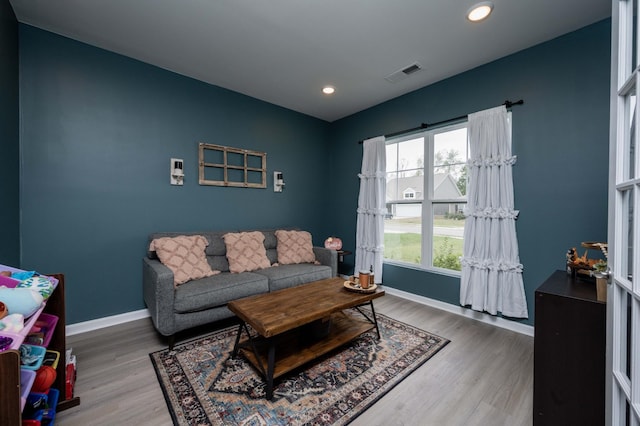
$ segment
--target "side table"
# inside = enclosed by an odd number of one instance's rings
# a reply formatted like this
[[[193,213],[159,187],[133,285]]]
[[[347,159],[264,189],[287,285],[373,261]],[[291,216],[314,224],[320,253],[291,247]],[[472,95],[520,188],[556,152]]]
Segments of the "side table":
[[[350,268],[344,264],[344,256],[347,256],[352,254],[352,252],[347,250],[339,250],[337,251],[338,257],[338,274],[345,275],[349,275],[350,273]]]

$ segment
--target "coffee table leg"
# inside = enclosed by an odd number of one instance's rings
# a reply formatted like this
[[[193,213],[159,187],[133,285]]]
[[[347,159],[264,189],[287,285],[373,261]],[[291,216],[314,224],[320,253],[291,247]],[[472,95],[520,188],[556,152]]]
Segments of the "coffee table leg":
[[[373,304],[373,300],[372,300],[368,303],[370,303],[371,311],[372,311],[373,321],[376,329],[378,341],[381,337],[378,325],[377,319],[374,308]]]
[[[275,359],[275,344],[274,339],[270,339],[269,343],[268,354],[267,376],[266,378],[267,380],[266,399],[270,401],[273,397],[273,382]]]
[[[232,354],[232,358],[234,358],[237,356],[239,343],[243,328],[244,324],[244,322],[241,322],[238,328],[237,334]]]
[[[380,340],[381,337],[378,325],[377,318],[375,314],[375,310],[373,304],[373,300],[370,300],[370,301],[363,304],[355,307],[356,310],[361,314],[370,322],[375,326],[376,331],[378,340]],[[368,317],[370,316],[365,312],[360,309],[362,306],[366,306],[368,303],[369,307],[370,305],[372,318]]]

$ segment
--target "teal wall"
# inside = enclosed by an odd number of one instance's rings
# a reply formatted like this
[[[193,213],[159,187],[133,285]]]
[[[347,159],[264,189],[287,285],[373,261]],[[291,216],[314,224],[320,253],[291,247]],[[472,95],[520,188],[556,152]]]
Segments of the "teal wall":
[[[606,240],[606,216],[610,21],[604,21],[480,67],[332,123],[328,123],[25,25],[19,25],[22,176],[20,180],[22,219],[20,230],[22,249],[21,268],[66,273],[68,322],[74,323],[144,308],[141,291],[141,262],[149,232],[296,226],[310,230],[317,245],[329,234],[342,237],[346,249],[354,249],[358,179],[362,150],[358,140],[493,107],[507,100],[525,99],[525,104],[513,108],[513,151],[519,158],[514,170],[516,208],[521,211],[517,226],[530,318],[526,323],[533,323],[533,291],[553,270],[563,268],[565,251],[585,240]],[[281,195],[268,190],[200,186],[197,182],[197,143],[201,141],[267,152],[268,185],[272,186],[272,170],[283,170],[287,187]],[[459,280],[441,275],[386,265],[384,272],[388,286],[458,305]],[[168,185],[170,157],[185,159],[185,186],[176,187]],[[0,87],[9,86],[15,77],[0,67]],[[16,45],[15,36],[0,33],[2,47]],[[16,228],[17,222],[11,218],[1,232]],[[16,103],[0,101],[1,107],[17,110]],[[9,154],[17,157],[15,142]]]
[[[183,231],[270,228],[282,226],[296,226],[311,231],[317,244],[324,240],[324,201],[327,197],[324,175],[329,156],[326,143],[329,125],[325,122],[28,26],[20,25],[20,54],[22,122],[22,269],[66,273],[68,322],[73,323],[144,308],[141,286],[141,260],[145,252],[148,233],[156,231]],[[268,189],[228,188],[198,185],[198,142],[204,142],[267,152]],[[172,156],[185,160],[185,184],[181,187],[169,185],[169,166]],[[283,171],[286,184],[284,193],[273,193],[272,185],[273,170]]]
[[[2,162],[0,169],[0,198],[2,206],[0,210],[0,264],[15,266],[19,265],[20,257],[20,221],[19,214],[20,210],[19,181],[19,141],[18,46],[18,24],[12,8],[7,0],[0,0],[0,158]]]
[[[517,227],[524,281],[530,316],[527,323],[533,323],[534,291],[554,270],[563,269],[566,249],[578,246],[581,241],[606,241],[607,218],[608,140],[609,123],[610,21],[606,20],[381,104],[332,124],[331,173],[341,184],[334,194],[334,203],[341,205],[346,212],[355,212],[359,184],[357,176],[363,151],[357,140],[418,126],[422,122],[433,123],[499,105],[505,101],[524,99],[525,103],[512,109],[513,125],[513,153],[519,157],[513,170],[515,206],[520,212]],[[459,301],[459,279],[407,268],[385,265],[383,272],[385,284],[398,289],[457,305]],[[352,213],[342,215],[336,234],[342,236],[346,247],[354,247],[356,216]]]

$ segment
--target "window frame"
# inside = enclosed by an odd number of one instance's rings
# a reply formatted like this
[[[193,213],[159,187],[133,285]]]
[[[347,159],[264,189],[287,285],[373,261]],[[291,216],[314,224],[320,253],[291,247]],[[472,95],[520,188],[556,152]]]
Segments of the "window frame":
[[[435,135],[465,128],[468,130],[468,119],[443,125],[418,132],[387,139],[386,144],[391,145],[423,137],[423,160],[422,168],[423,184],[422,199],[410,199],[403,198],[394,200],[388,204],[400,204],[409,202],[413,204],[418,200],[421,205],[421,260],[419,264],[395,259],[389,259],[383,256],[383,263],[406,268],[421,270],[459,278],[462,275],[460,271],[433,266],[433,257],[434,235],[433,231],[434,207],[439,204],[467,204],[466,194],[464,201],[457,199],[440,199],[434,200],[434,190],[433,185],[435,150]],[[396,168],[392,173],[399,174],[398,166],[400,159],[396,159]],[[469,141],[467,137],[467,161],[469,156]]]

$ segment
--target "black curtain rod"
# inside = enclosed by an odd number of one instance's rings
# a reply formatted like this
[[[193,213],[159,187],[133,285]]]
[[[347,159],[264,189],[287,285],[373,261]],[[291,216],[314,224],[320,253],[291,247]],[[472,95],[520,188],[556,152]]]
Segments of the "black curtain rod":
[[[432,127],[441,125],[465,119],[468,115],[461,116],[445,120],[433,123],[421,123],[421,125],[417,127],[412,128],[399,131],[384,135],[386,139],[387,138],[393,137],[414,132]],[[507,99],[503,104],[506,108],[510,108],[515,105],[521,105],[525,102],[522,99],[515,102],[508,101]],[[357,142],[361,145],[364,141],[362,140]]]

